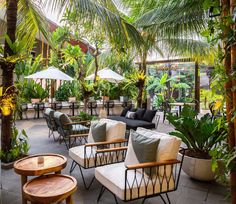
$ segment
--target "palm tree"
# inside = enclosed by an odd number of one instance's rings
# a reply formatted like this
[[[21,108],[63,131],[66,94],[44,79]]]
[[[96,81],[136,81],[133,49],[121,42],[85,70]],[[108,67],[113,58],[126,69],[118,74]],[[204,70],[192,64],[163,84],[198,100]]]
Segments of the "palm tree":
[[[36,33],[39,31],[49,40],[47,30],[44,22],[46,22],[42,14],[42,7],[39,2],[31,0],[8,0],[4,1],[1,1],[0,6],[5,6],[6,10],[6,21],[7,29],[4,47],[4,58],[8,59],[13,57],[17,54],[18,50],[13,48],[17,47],[15,42],[27,39],[24,43],[27,48],[32,48]],[[103,27],[106,30],[111,41],[115,42],[122,47],[125,43],[130,42],[139,45],[141,43],[139,34],[133,26],[128,23],[115,12],[115,7],[110,3],[105,0],[102,4],[95,0],[78,0],[74,1],[64,0],[63,1],[57,0],[46,1],[45,6],[53,11],[76,8],[80,17],[92,20],[97,19]],[[7,152],[11,149],[12,127],[12,113],[11,115],[2,117],[2,129],[1,134],[2,142],[1,144],[3,152]],[[11,61],[1,60],[1,67],[3,71],[3,89],[5,90],[13,85],[13,73],[15,66],[15,61]],[[113,8],[110,10],[107,8]]]
[[[129,7],[128,14],[136,27],[142,33],[144,44],[139,51],[139,54],[141,63],[139,69],[146,72],[146,60],[149,51],[156,50],[162,54],[161,50],[165,50],[165,52],[169,54],[186,55],[194,59],[199,60],[206,56],[213,56],[210,51],[212,50],[207,42],[203,42],[199,37],[199,33],[205,28],[206,22],[206,13],[203,7],[204,0],[196,1],[198,0],[178,0],[160,1],[146,0],[148,1],[141,0],[138,2],[134,0],[121,0],[124,5]],[[139,89],[138,104],[142,103],[143,90],[145,82]]]

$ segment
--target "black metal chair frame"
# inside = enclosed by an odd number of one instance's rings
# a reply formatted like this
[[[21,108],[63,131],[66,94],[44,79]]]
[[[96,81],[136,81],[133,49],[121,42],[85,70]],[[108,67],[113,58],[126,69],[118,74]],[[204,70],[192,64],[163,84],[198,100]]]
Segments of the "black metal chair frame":
[[[83,183],[86,190],[88,190],[91,186],[94,180],[95,180],[95,175],[92,179],[88,184],[86,183],[82,169],[88,169],[115,163],[123,162],[125,158],[127,149],[126,144],[127,146],[127,140],[123,139],[125,140],[119,140],[115,141],[105,142],[89,143],[84,145],[84,158],[87,158],[84,160],[84,164],[83,166],[73,160],[71,166],[70,171],[70,175],[78,164],[80,172],[80,173],[82,177]],[[94,166],[90,166],[89,160],[94,160]],[[87,154],[88,150],[86,149],[91,148],[91,150],[90,154]]]
[[[54,118],[55,121],[57,126],[57,130],[60,136],[59,137],[65,144],[67,149],[71,148],[76,142],[76,139],[79,139],[80,144],[86,143],[87,141],[88,133],[90,132],[86,131],[82,131],[81,129],[81,132],[77,134],[74,134],[72,130],[72,125],[81,125],[89,128],[91,122],[89,121],[81,121],[73,122],[65,124],[62,124],[60,118]],[[68,146],[66,140],[67,138],[69,141]],[[71,144],[71,139],[75,139],[74,140]]]
[[[171,112],[172,110],[171,109],[171,105],[170,107],[169,101],[166,101],[162,103],[163,111],[163,124],[166,118],[166,114],[169,113],[173,113],[177,115],[178,116],[179,115],[178,111],[176,112]]]
[[[97,103],[96,101],[89,101],[88,104],[88,108],[91,112],[89,113],[92,113],[91,115],[93,115],[93,113],[93,109],[95,111],[95,115],[98,115],[97,110],[97,106],[98,108]]]
[[[140,199],[143,199],[142,204],[146,201],[146,199],[154,197],[159,196],[165,204],[168,204],[162,195],[163,194],[165,194],[167,198],[168,203],[171,204],[168,194],[169,193],[177,190],[179,182],[182,167],[185,154],[185,149],[181,148],[180,152],[181,152],[182,156],[181,160],[171,160],[167,162],[160,163],[157,162],[152,165],[148,164],[145,167],[145,162],[142,167],[133,167],[131,166],[126,168],[125,175],[125,184],[124,199],[123,201],[127,202]],[[159,176],[159,174],[153,175],[151,175],[151,179],[148,180],[148,182],[144,182],[146,186],[145,187],[145,195],[140,196],[140,190],[142,181],[141,179],[140,186],[138,186],[138,197],[136,198],[132,198],[132,188],[134,185],[138,183],[136,175],[139,173],[140,175],[140,169],[142,173],[142,179],[144,179],[145,173],[145,169],[150,171],[151,173],[152,171],[153,170],[157,170],[157,173],[160,168],[164,168],[164,172],[163,176]],[[148,187],[148,186],[150,182],[153,186],[153,192],[157,181],[161,182],[161,184],[160,189],[162,189],[163,179],[161,181],[161,177],[165,177],[167,180],[166,166],[171,166],[171,172],[172,172],[170,177],[173,177],[174,181],[174,189],[168,189],[170,180],[168,181],[167,190],[159,192],[160,193],[154,193],[151,195],[147,195]],[[107,190],[114,195],[115,202],[117,204],[118,204],[118,201],[116,195],[104,186],[102,185],[100,192],[97,199],[98,203],[102,196],[106,189]],[[133,181],[129,182],[127,178],[127,175],[129,171],[133,171],[135,172],[135,176],[133,176]],[[131,197],[129,200],[127,197],[128,191],[131,195]],[[154,181],[155,181],[153,184],[153,177],[155,177]]]
[[[23,103],[20,105],[20,109],[21,119],[23,119],[23,115],[24,113],[26,118],[28,121],[28,114],[27,116],[28,107],[27,103]]]
[[[49,129],[48,137],[51,138],[49,137],[53,136],[54,141],[58,141],[59,138],[56,139],[54,133],[54,131],[57,131],[57,127],[54,117],[52,117],[51,112],[49,115],[44,112],[44,117],[46,121],[47,125]]]

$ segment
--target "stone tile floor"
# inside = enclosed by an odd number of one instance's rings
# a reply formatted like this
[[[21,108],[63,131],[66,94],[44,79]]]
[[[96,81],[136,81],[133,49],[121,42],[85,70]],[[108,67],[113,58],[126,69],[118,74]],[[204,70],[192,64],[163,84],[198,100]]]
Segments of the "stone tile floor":
[[[227,193],[227,188],[214,182],[210,183],[196,181],[189,178],[186,174],[182,172],[179,185],[178,190],[169,194],[170,198],[172,204],[227,204],[231,202],[226,199]],[[48,152],[62,154],[68,157],[68,166],[61,172],[65,174],[69,174],[69,169],[71,164],[71,160],[68,156],[68,152],[64,144],[59,144],[58,142],[54,142],[52,138],[48,138],[48,130],[46,123],[43,119],[31,119],[27,120],[17,121],[17,127],[26,130],[29,137],[29,141],[31,146],[29,154],[42,153],[46,153]],[[21,204],[20,181],[20,175],[15,174],[13,170],[1,170],[1,184],[2,182],[1,196],[0,200],[2,204]],[[97,202],[96,200],[100,189],[100,185],[96,180],[88,192],[83,188],[82,181],[78,168],[76,168],[72,174],[78,181],[78,191],[73,195],[74,203],[77,204],[92,204]],[[100,202],[104,204],[111,204],[115,203],[113,197],[109,192],[105,192]],[[164,132],[168,132],[174,129],[168,124],[167,120],[163,125],[161,120],[157,131]],[[146,200],[145,204],[163,204],[162,200],[158,197],[154,197]],[[91,179],[94,173],[93,169],[85,170],[85,178]],[[128,202],[133,204],[140,203],[143,201],[138,199],[138,201]],[[124,203],[120,199],[118,203]]]

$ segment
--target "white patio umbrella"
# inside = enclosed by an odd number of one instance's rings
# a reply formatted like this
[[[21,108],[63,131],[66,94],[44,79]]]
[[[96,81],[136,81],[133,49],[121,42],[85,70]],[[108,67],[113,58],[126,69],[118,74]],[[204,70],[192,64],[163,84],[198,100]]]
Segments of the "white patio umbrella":
[[[34,73],[34,74],[27,76],[24,78],[37,79],[44,79],[61,80],[70,81],[74,80],[74,79],[61,71],[55,67],[54,66],[50,66],[48,69]]]
[[[118,83],[124,80],[124,77],[115,72],[108,68],[105,68],[99,71],[98,71],[97,75],[101,78],[100,79],[106,80],[113,83]],[[86,80],[94,80],[95,74],[93,74],[89,75],[89,76],[84,79]]]

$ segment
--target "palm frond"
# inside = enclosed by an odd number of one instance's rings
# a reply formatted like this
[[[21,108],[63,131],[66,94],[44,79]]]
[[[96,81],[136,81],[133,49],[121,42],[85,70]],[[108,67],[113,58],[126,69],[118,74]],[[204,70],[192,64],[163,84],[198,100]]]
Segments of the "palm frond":
[[[18,14],[17,33],[17,37],[20,39],[27,39],[27,44],[25,45],[29,48],[32,48],[34,44],[37,33],[41,32],[46,39],[50,44],[50,34],[47,22],[45,16],[42,12],[42,6],[38,4],[33,1],[27,0],[19,0],[18,7]]]
[[[142,39],[139,32],[138,32],[134,26],[128,23],[116,13],[113,12],[106,7],[101,5],[97,1],[89,0],[83,1],[85,0],[76,0],[72,8],[70,9],[76,9],[78,12],[79,17],[85,21],[90,20],[88,21],[93,21],[100,22],[100,27],[96,29],[100,29],[103,28],[109,38],[111,43],[116,44],[121,47],[126,47],[126,45],[131,43],[137,46],[138,47],[142,45]]]
[[[209,62],[211,65],[213,62],[216,51],[216,48],[209,45],[209,43],[205,42],[201,39],[181,38],[172,38],[170,39],[162,39],[160,43],[164,45],[166,49],[170,50],[170,53],[181,56],[186,56],[194,59],[200,61],[204,60]]]
[[[151,33],[156,33],[157,36],[161,37],[165,36],[166,37],[179,37],[195,35],[199,34],[206,25],[206,15],[205,11],[203,7],[203,0],[172,0],[167,2],[167,3],[163,5],[159,5],[146,13],[137,20],[136,23],[137,26],[142,27]]]

